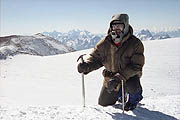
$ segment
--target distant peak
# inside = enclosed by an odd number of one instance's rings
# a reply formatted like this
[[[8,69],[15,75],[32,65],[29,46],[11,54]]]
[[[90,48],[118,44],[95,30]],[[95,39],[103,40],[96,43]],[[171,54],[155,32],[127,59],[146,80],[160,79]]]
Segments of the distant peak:
[[[37,36],[44,36],[45,38],[45,35],[41,33],[34,34]]]
[[[147,29],[142,29],[141,32],[151,32]]]

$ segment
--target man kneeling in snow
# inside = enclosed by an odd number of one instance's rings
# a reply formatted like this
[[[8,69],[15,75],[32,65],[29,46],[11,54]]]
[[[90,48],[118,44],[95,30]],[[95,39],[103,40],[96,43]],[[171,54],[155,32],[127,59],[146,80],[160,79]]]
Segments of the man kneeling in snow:
[[[120,103],[122,99],[121,90],[121,80],[123,80],[125,87],[125,91],[129,94],[129,98],[125,105],[125,110],[127,111],[135,109],[140,100],[142,100],[142,88],[140,82],[140,78],[142,75],[142,70],[144,63],[144,48],[142,42],[137,38],[133,35],[133,30],[131,26],[129,24],[129,18],[127,14],[117,14],[112,17],[112,19],[110,22],[110,28],[109,28],[107,36],[99,42],[96,46],[94,50],[90,55],[86,62],[80,63],[78,65],[78,72],[86,74],[103,66],[105,67],[104,72],[103,70],[104,81],[99,98],[99,105],[105,106],[112,105],[116,103],[116,101],[120,101]]]

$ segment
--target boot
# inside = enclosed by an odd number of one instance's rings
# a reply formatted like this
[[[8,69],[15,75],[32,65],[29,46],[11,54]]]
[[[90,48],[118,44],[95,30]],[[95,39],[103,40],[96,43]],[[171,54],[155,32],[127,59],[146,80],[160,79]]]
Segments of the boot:
[[[118,102],[121,103],[122,103],[122,87],[120,87],[118,95]],[[124,92],[124,102],[128,101],[127,100],[127,94],[128,93]]]
[[[135,94],[129,94],[129,99],[127,103],[126,102],[124,109],[126,110],[124,111],[134,110],[137,106],[137,105],[143,98],[142,93],[142,89],[139,93]]]

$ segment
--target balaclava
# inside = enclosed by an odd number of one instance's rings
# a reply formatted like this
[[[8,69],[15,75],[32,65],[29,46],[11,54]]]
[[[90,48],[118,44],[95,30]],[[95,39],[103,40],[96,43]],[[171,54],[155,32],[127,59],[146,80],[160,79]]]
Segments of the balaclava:
[[[129,16],[126,14],[115,14],[117,15],[113,15],[112,18],[111,22],[110,23],[110,33],[115,43],[118,43],[123,40],[123,38],[129,31]],[[124,29],[120,34],[120,36],[116,34],[116,32],[112,30],[112,25],[114,21],[118,21],[123,24],[124,24]]]

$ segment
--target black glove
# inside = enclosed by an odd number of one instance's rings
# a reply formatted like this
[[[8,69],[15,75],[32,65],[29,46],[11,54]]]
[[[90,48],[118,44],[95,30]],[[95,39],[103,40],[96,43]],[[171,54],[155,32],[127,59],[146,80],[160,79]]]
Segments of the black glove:
[[[89,74],[87,73],[89,73],[88,68],[88,64],[85,62],[81,63],[79,63],[77,67],[79,73]]]
[[[111,78],[115,75],[113,73],[105,69],[104,69],[102,73],[102,75],[105,77],[109,77]]]
[[[118,76],[114,76],[111,80],[108,81],[107,86],[107,91],[110,93],[115,90],[120,82],[120,80]]]

